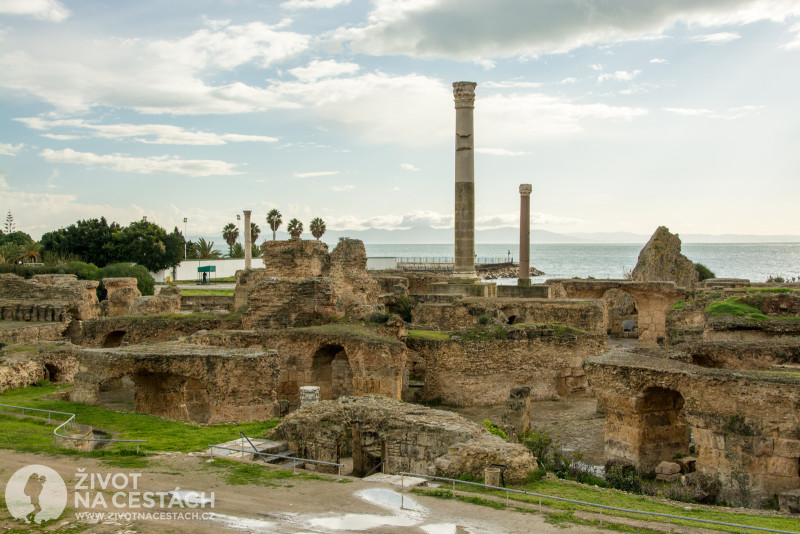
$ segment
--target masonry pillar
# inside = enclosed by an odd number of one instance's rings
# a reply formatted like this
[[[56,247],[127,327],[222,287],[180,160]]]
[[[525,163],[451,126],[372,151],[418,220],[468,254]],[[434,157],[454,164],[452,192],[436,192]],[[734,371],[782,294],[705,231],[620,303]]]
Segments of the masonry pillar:
[[[520,198],[521,202],[520,207],[520,224],[519,263],[518,285],[523,286],[530,286],[530,197],[532,190],[532,184],[521,184],[519,187]]]
[[[474,263],[474,157],[473,114],[476,82],[453,82],[453,88],[456,113],[455,168],[455,255],[454,278],[477,278]]]
[[[244,210],[244,230],[245,228],[244,237],[245,259],[245,269],[251,269],[252,236],[251,229],[251,210]]]

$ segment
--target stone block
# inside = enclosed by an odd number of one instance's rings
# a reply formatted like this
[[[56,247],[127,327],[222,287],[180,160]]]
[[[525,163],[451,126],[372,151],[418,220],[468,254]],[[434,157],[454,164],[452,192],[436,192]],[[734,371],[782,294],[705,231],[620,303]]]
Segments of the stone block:
[[[695,472],[696,468],[696,464],[697,458],[693,457],[685,457],[674,460],[680,467],[682,473],[686,474],[690,473]]]
[[[789,458],[796,458],[800,457],[800,440],[776,438],[774,442],[774,455]]]
[[[680,480],[682,476],[679,472],[674,474],[656,474],[656,480],[670,482],[675,482]]]
[[[663,461],[658,464],[655,470],[656,473],[662,475],[670,475],[677,474],[681,472],[681,468],[679,464],[673,462]]]
[[[783,492],[778,495],[779,499],[779,507],[781,511],[795,514],[800,513],[800,489],[796,489]]]

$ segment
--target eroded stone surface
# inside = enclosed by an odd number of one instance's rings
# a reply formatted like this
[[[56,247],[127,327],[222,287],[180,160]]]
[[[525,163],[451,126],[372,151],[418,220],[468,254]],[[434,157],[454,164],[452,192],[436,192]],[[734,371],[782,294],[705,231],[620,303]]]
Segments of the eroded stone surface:
[[[98,316],[100,311],[96,291],[99,282],[78,280],[75,275],[35,275],[30,281],[13,274],[0,274],[0,319],[22,321],[49,321],[56,322],[65,321],[71,318],[82,320]]]
[[[104,316],[116,317],[117,316],[127,315],[133,311],[137,298],[141,297],[141,293],[138,289],[138,282],[136,278],[132,277],[121,277],[117,278],[106,278],[102,279],[102,283],[107,292],[107,299],[101,302],[101,308]]]
[[[675,282],[677,286],[689,289],[695,288],[699,282],[699,275],[693,263],[681,253],[681,241],[677,234],[671,234],[665,226],[660,225],[640,252],[636,266],[630,275],[633,281],[668,281]]]

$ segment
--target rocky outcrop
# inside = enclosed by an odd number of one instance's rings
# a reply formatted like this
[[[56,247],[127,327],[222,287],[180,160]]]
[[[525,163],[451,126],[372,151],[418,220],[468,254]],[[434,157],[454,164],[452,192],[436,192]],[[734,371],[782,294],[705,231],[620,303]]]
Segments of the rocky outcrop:
[[[411,472],[458,477],[469,474],[475,477],[483,477],[484,469],[493,463],[509,465],[505,475],[507,482],[521,482],[536,466],[536,460],[525,446],[506,442],[474,423],[454,413],[405,403],[383,397],[369,396],[365,397],[344,397],[334,401],[322,401],[291,413],[268,436],[272,439],[288,441],[292,451],[301,457],[338,463],[344,455],[340,452],[351,450],[355,475],[363,475],[382,459],[386,461],[385,473]]]
[[[265,268],[263,273],[265,277],[272,278],[295,280],[317,277],[328,276],[330,269],[331,260],[327,246],[324,242],[313,240],[290,239],[281,241],[266,241],[261,245],[262,257]]]
[[[335,295],[337,308],[345,310],[346,314],[361,317],[374,310],[378,299],[379,291],[379,284],[366,272],[367,256],[363,242],[355,239],[342,238],[330,256],[331,263],[330,274]]]
[[[107,292],[107,299],[101,302],[101,307],[103,315],[113,317],[127,315],[133,311],[137,298],[142,296],[138,288],[138,282],[136,278],[132,277],[120,277],[116,278],[106,278],[102,279],[102,283]]]
[[[31,321],[65,321],[71,318],[82,320],[98,316],[100,311],[96,291],[99,282],[79,280],[75,275],[35,275],[30,281],[13,274],[0,274],[0,318],[4,320]]]
[[[660,226],[640,252],[637,264],[631,274],[632,281],[670,281],[675,282],[677,286],[689,289],[695,288],[699,282],[699,275],[693,263],[681,253],[681,241],[677,234],[671,234],[668,228]]]

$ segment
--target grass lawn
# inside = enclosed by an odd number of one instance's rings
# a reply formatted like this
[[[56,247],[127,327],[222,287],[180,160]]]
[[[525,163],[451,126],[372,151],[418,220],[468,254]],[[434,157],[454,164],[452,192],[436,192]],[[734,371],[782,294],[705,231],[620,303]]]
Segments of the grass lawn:
[[[71,387],[46,384],[40,387],[17,388],[0,393],[0,403],[5,404],[75,413],[77,422],[111,433],[115,439],[145,439],[149,442],[141,445],[142,450],[187,452],[206,450],[208,444],[217,444],[237,438],[241,430],[250,437],[262,437],[266,431],[277,425],[278,419],[261,422],[251,422],[235,424],[203,425],[164,419],[149,415],[115,411],[102,407],[58,400],[51,400],[44,397]],[[0,433],[0,448],[26,452],[41,452],[64,453],[66,449],[53,447],[53,426],[38,420],[0,414],[0,423],[4,431]],[[117,455],[135,450],[135,444],[114,444],[102,449],[98,453]]]
[[[226,296],[233,297],[235,290],[233,289],[187,289],[181,291],[181,296]]]
[[[688,504],[673,504],[642,496],[609,489],[599,489],[592,486],[560,481],[542,480],[523,486],[517,486],[513,488],[541,494],[621,508],[688,517],[788,531],[800,531],[800,520],[791,518],[763,515],[751,515],[721,510],[711,510]],[[593,512],[598,513],[598,509],[592,507],[542,498],[541,502],[545,507],[564,511],[551,518],[556,522],[571,522],[577,524],[588,524],[571,515],[577,511]],[[456,484],[456,490],[494,495],[505,499],[506,493],[502,491],[489,490],[464,484]],[[539,504],[539,497],[511,494],[510,500]],[[641,519],[646,519],[641,515],[605,510],[603,515]],[[707,524],[704,528],[714,529],[729,532],[741,532],[741,529]],[[699,527],[701,524],[672,519],[671,524]],[[450,490],[437,490],[438,494],[431,495],[445,498],[449,496]],[[650,517],[646,520],[667,523],[666,518]],[[645,528],[631,532],[650,532]],[[487,505],[476,500],[475,504]],[[421,490],[421,494],[430,494]]]

